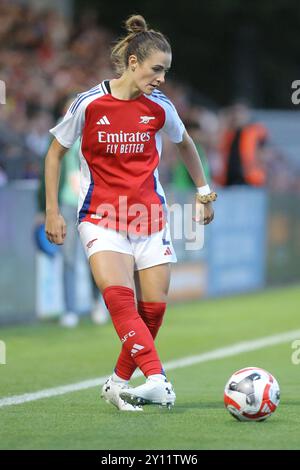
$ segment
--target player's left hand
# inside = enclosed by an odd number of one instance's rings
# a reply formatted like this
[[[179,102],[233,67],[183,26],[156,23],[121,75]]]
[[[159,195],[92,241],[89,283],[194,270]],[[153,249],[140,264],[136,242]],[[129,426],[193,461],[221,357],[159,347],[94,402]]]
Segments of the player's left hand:
[[[214,210],[211,202],[205,203],[207,204],[200,203],[198,199],[196,197],[195,210],[195,217],[193,217],[193,220],[200,224],[205,225],[209,224],[213,220],[214,216]]]

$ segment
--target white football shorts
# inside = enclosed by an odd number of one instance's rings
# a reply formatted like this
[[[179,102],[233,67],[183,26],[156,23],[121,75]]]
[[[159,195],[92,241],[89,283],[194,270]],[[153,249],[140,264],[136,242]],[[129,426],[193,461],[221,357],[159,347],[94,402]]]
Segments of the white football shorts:
[[[135,270],[140,270],[166,263],[176,263],[177,259],[172,242],[168,225],[166,225],[162,231],[154,233],[148,236],[126,235],[111,229],[102,227],[89,222],[81,222],[78,227],[79,235],[85,251],[87,258],[97,252],[104,251],[113,251],[128,254],[133,256],[135,261]]]

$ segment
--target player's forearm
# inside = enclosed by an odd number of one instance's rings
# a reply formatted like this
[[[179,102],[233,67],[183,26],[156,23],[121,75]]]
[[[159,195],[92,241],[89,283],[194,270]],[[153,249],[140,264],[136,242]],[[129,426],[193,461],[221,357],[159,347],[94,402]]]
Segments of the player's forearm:
[[[46,214],[53,213],[59,213],[58,196],[58,191],[60,172],[60,168],[61,160],[66,149],[63,147],[54,139],[50,147],[45,160],[45,179],[46,201]]]
[[[196,187],[201,187],[207,185],[207,183],[201,161],[194,143],[190,137],[186,134],[182,142],[178,146],[181,158],[183,161]]]

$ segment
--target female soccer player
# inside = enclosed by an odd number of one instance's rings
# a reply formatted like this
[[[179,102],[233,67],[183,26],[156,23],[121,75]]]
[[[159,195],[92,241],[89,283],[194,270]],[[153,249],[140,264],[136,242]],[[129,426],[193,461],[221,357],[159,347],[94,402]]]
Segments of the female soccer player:
[[[153,341],[163,321],[170,279],[170,263],[177,262],[167,224],[165,195],[158,179],[158,167],[161,151],[161,133],[166,132],[170,139],[178,145],[183,160],[197,188],[197,208],[202,207],[202,219],[198,214],[196,220],[207,225],[213,218],[212,202],[216,196],[207,185],[196,149],[173,105],[158,89],[171,65],[171,48],[166,38],[159,32],[149,30],[143,16],[133,15],[126,22],[128,35],[117,43],[112,51],[112,59],[117,68],[118,78],[104,81],[87,92],[80,94],[70,107],[63,120],[50,131],[55,137],[48,151],[45,166],[46,194],[46,231],[49,241],[62,245],[66,236],[66,226],[58,208],[57,195],[60,161],[67,149],[81,136],[81,184],[78,212],[78,228],[95,281],[103,296],[117,333],[122,343],[122,348],[113,373],[102,389],[102,397],[120,410],[139,411],[144,403],[173,406],[176,397],[172,385],[167,380]],[[144,385],[133,388],[128,387],[128,382],[137,366],[147,379]]]

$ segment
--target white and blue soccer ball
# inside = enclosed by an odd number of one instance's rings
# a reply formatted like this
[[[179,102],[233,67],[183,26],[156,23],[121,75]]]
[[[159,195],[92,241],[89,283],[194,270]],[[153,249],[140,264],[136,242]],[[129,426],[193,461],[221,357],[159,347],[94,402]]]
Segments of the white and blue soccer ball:
[[[265,370],[257,367],[247,367],[236,372],[232,375],[226,384],[224,392],[224,402],[225,406],[231,415],[240,421],[263,421],[273,414],[279,405],[280,397],[280,390],[279,385],[274,376]]]

